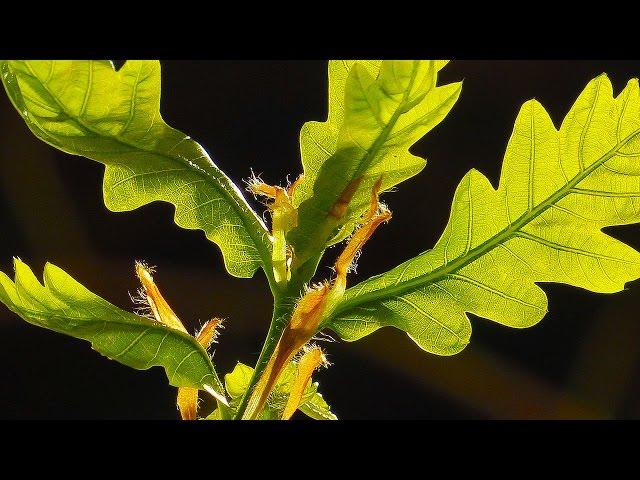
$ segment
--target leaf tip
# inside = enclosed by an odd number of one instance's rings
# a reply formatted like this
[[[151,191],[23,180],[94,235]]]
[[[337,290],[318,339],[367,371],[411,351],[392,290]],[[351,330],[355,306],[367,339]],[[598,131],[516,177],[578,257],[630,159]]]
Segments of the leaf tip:
[[[625,90],[628,89],[632,90],[633,91],[637,91],[639,87],[638,78],[631,78],[627,83]]]
[[[21,257],[14,256],[13,259],[13,265],[16,279],[23,274],[28,273],[32,273],[31,268],[25,263],[19,258]]]
[[[12,257],[12,261],[14,269],[14,270],[18,267],[16,266],[23,263],[19,256],[14,256]]]
[[[539,107],[543,107],[539,100],[535,97],[532,97],[532,98],[524,102],[521,108],[521,111],[529,109],[530,111],[534,111],[534,110]]]
[[[590,83],[594,83],[597,85],[596,88],[605,88],[611,98],[613,95],[613,86],[609,77],[607,73],[603,72],[595,78]]]
[[[61,270],[59,267],[52,263],[48,261],[47,260],[44,266],[44,273],[45,275],[60,271]]]
[[[61,270],[60,268],[48,261],[46,261],[43,271],[43,279],[45,282],[45,284],[48,284],[50,278]]]

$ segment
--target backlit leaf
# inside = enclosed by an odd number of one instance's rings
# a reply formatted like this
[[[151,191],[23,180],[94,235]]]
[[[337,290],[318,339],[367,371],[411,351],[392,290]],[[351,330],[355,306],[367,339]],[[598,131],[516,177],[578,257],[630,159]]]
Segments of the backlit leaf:
[[[264,225],[249,206],[240,191],[213,162],[204,149],[192,139],[167,125],[160,115],[160,64],[156,61],[127,61],[118,72],[110,61],[1,61],[2,80],[12,102],[31,130],[38,138],[65,152],[86,157],[106,165],[103,187],[105,205],[112,211],[128,211],[158,200],[172,203],[175,207],[175,223],[183,228],[203,230],[208,238],[221,248],[227,270],[235,276],[250,278],[263,261],[270,265],[270,241]]]
[[[574,104],[558,132],[543,106],[535,100],[525,103],[518,116],[506,152],[499,187],[495,190],[487,178],[476,170],[469,171],[457,188],[449,221],[442,236],[434,248],[384,274],[372,278],[348,289],[343,299],[324,324],[337,332],[345,340],[356,340],[384,326],[394,326],[405,331],[423,350],[442,355],[455,354],[464,348],[470,339],[471,327],[466,312],[515,328],[529,327],[540,321],[547,311],[547,296],[537,284],[545,282],[562,283],[601,293],[613,293],[623,290],[626,283],[640,277],[640,252],[602,232],[603,227],[640,223],[640,99],[637,79],[632,80],[617,98],[613,98],[611,82],[604,74],[590,82]]]
[[[91,342],[93,349],[113,360],[139,370],[145,370],[155,366],[164,367],[170,384],[177,387],[189,387],[205,390],[221,400],[225,399],[224,390],[208,354],[193,337],[183,332],[147,318],[122,310],[91,292],[58,267],[47,262],[44,271],[44,285],[39,282],[29,267],[17,258],[14,263],[15,267],[15,282],[0,271],[0,301],[15,313],[31,324]]]
[[[303,263],[330,244],[340,241],[351,233],[358,219],[368,206],[370,193],[374,183],[382,176],[382,190],[386,190],[419,173],[427,165],[425,160],[410,153],[409,148],[444,119],[457,100],[461,90],[461,82],[437,87],[437,73],[445,66],[446,61],[331,61],[329,65],[329,114],[327,122],[309,122],[302,127],[300,139],[304,177],[295,190],[293,201],[299,208],[298,227],[290,233],[289,239],[295,250],[297,263]],[[333,210],[350,189],[352,195],[345,213],[338,218]]]
[[[257,418],[263,420],[276,420],[281,418],[296,374],[296,364],[292,361],[283,372],[270,396],[266,406],[260,413]],[[318,383],[310,382],[305,391],[298,409],[311,418],[319,420],[335,420],[338,418],[330,410],[330,408],[318,390]],[[230,408],[236,410],[248,386],[254,369],[239,362],[232,372],[225,376],[225,385],[230,401]],[[216,410],[206,418],[210,419],[220,419],[220,411]]]

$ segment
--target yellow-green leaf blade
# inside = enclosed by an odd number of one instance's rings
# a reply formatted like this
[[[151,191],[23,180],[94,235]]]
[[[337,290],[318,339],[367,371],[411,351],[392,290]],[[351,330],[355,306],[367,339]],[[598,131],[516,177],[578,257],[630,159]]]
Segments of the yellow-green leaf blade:
[[[460,82],[436,87],[438,71],[447,63],[443,61],[331,61],[329,65],[329,116],[326,122],[309,122],[303,126],[300,137],[304,177],[295,190],[293,203],[299,207],[299,226],[288,235],[299,261],[303,263],[327,246],[343,239],[351,233],[357,220],[367,207],[373,184],[382,176],[382,190],[387,190],[420,172],[427,165],[425,160],[410,153],[409,148],[444,119],[457,100],[461,89]],[[348,186],[359,179],[359,183],[344,217],[335,220],[329,213]]]
[[[208,238],[221,248],[227,270],[235,276],[250,277],[261,264],[270,261],[270,241],[265,227],[236,187],[213,162],[206,152],[197,142],[166,124],[160,115],[160,64],[156,61],[128,61],[117,72],[110,61],[11,61],[1,62],[3,84],[14,105],[33,133],[40,139],[65,152],[86,157],[106,165],[103,187],[105,204],[111,211],[128,211],[154,201],[165,201],[175,205],[175,223],[183,228],[203,230]]]
[[[547,297],[537,283],[549,282],[562,283],[601,293],[613,293],[622,290],[626,283],[640,277],[640,253],[601,231],[605,227],[640,222],[640,100],[637,80],[632,80],[617,98],[613,98],[611,82],[603,75],[591,81],[577,100],[558,131],[542,106],[536,101],[527,102],[520,111],[505,156],[499,187],[495,190],[486,177],[474,169],[465,176],[455,194],[450,218],[442,236],[434,248],[384,274],[372,278],[348,290],[326,324],[346,340],[355,340],[383,326],[394,326],[407,332],[421,348],[433,353],[446,355],[458,353],[470,340],[471,326],[466,314],[470,313],[516,328],[529,327],[541,320],[547,311]]]
[[[189,387],[207,391],[220,400],[225,400],[224,390],[209,356],[193,337],[147,318],[120,309],[88,290],[60,268],[48,263],[44,271],[44,284],[40,283],[27,265],[16,258],[15,263],[15,281],[0,271],[0,300],[12,311],[31,324],[91,342],[93,349],[110,359],[139,370],[145,370],[157,365],[164,368],[170,384],[177,387]]]
[[[272,392],[263,411],[259,414],[258,419],[265,420],[273,420],[281,418],[296,375],[296,362],[291,362],[283,372]],[[238,407],[244,394],[248,388],[254,369],[242,363],[238,363],[231,373],[225,375],[224,379],[226,390],[230,399],[230,408],[235,411]],[[310,382],[303,395],[298,409],[311,418],[318,420],[336,420],[337,418],[331,411],[329,406],[322,396],[318,391],[318,382]],[[221,419],[220,411],[216,410],[206,418],[214,420]]]

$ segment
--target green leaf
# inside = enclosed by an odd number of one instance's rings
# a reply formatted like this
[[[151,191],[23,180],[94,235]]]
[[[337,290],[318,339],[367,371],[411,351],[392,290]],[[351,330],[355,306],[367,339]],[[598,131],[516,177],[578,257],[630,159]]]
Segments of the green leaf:
[[[265,420],[276,420],[281,418],[283,412],[296,376],[296,364],[292,361],[285,369],[273,390],[263,411],[259,414],[258,419]],[[240,404],[242,397],[249,385],[254,369],[239,362],[232,372],[225,376],[225,386],[230,399],[230,406],[235,412]],[[330,410],[329,406],[318,391],[318,382],[308,384],[298,409],[310,417],[319,420],[335,420],[338,418]],[[220,412],[218,408],[206,419],[220,419]]]
[[[222,415],[221,409],[217,408],[216,407],[206,418],[205,416],[205,420],[223,420]]]
[[[337,417],[330,411],[330,407],[324,399],[322,394],[318,393],[317,391],[319,384],[316,382],[310,385],[310,390],[305,393],[304,399],[299,408],[300,411],[311,418],[318,420],[337,420]]]
[[[145,370],[155,366],[164,367],[170,384],[177,387],[190,387],[208,391],[219,400],[226,401],[223,388],[208,354],[193,337],[152,320],[120,309],[91,292],[58,267],[47,262],[44,271],[44,287],[37,279],[29,267],[18,259],[14,259],[15,282],[0,271],[0,301],[15,313],[31,324],[91,342],[93,349],[113,360],[139,370]]]
[[[224,381],[226,390],[233,402],[233,400],[242,396],[246,390],[248,384],[253,373],[253,368],[250,367],[242,363],[238,362],[231,373],[225,375]]]
[[[309,122],[302,127],[300,138],[304,177],[295,190],[293,201],[299,209],[299,225],[289,235],[299,263],[303,263],[330,244],[340,241],[351,233],[357,220],[369,205],[372,186],[382,175],[382,190],[387,190],[420,172],[427,165],[425,160],[410,153],[409,148],[444,119],[458,99],[461,89],[461,82],[436,87],[438,71],[448,62],[442,61],[406,61],[332,61],[329,65],[329,116],[326,122]],[[350,185],[359,182],[345,216],[337,218],[329,212]]]
[[[611,82],[603,75],[590,82],[573,106],[558,132],[544,108],[535,100],[525,103],[519,114],[507,148],[498,190],[494,189],[487,178],[475,170],[469,172],[457,188],[449,221],[442,236],[434,248],[384,274],[372,278],[348,290],[325,324],[347,340],[356,340],[384,326],[393,326],[403,330],[424,350],[441,355],[455,354],[464,348],[470,339],[471,327],[466,312],[512,327],[525,328],[538,323],[547,312],[547,297],[537,283],[546,282],[562,283],[601,293],[611,293],[623,290],[626,283],[640,277],[640,252],[602,232],[603,227],[640,223],[640,99],[637,79],[631,80],[619,97],[613,98]]]
[[[203,230],[208,238],[221,248],[227,270],[234,276],[250,277],[261,264],[270,265],[270,241],[265,226],[249,206],[240,191],[213,162],[204,149],[189,137],[167,125],[160,115],[160,64],[156,61],[127,61],[118,72],[110,61],[2,61],[1,66],[3,84],[14,105],[34,134],[43,141],[65,152],[86,157],[106,165],[103,187],[105,205],[112,211],[129,211],[154,201],[165,201],[175,205],[175,223],[183,228]]]

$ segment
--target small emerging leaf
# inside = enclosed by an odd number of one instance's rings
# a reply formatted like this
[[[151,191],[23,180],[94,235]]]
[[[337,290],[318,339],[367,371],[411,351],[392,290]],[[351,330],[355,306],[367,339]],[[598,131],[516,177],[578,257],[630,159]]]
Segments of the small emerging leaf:
[[[266,404],[257,417],[260,420],[276,420],[281,418],[295,382],[297,366],[295,362],[291,362],[286,367],[273,390]],[[336,420],[337,418],[330,410],[329,406],[318,391],[318,383],[310,383],[304,390],[298,409],[313,419],[322,420]],[[235,412],[239,405],[243,395],[248,387],[253,371],[251,367],[238,363],[232,372],[225,376],[225,386],[230,399],[230,407]],[[207,419],[220,419],[220,410],[216,409]]]

